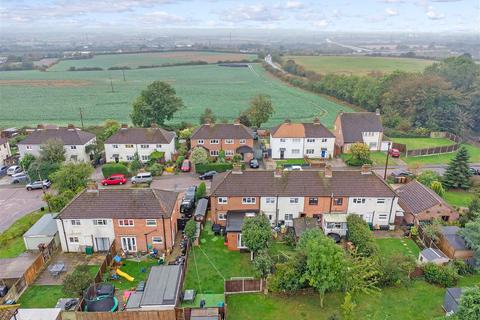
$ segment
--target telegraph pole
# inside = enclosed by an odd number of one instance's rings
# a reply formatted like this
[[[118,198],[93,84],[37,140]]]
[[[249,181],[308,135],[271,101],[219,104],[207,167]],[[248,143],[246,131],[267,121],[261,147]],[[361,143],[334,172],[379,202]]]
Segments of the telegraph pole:
[[[81,107],[80,106],[79,111],[80,117],[82,130],[84,130],[83,114],[83,111]]]
[[[386,180],[387,173],[388,163],[390,150],[391,142],[388,142],[388,147],[386,160],[385,164],[384,175],[384,180]]]

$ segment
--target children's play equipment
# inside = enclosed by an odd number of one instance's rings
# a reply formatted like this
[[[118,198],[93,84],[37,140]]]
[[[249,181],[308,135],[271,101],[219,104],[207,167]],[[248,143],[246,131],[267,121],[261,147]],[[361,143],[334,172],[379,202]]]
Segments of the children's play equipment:
[[[94,312],[107,311],[114,312],[118,310],[118,301],[114,294],[115,289],[113,285],[104,283],[97,284],[91,285],[88,289],[84,291],[83,297],[86,304],[84,310],[88,312]]]
[[[122,277],[131,282],[134,281],[134,277],[133,277],[117,268],[115,272],[116,272],[116,274]]]

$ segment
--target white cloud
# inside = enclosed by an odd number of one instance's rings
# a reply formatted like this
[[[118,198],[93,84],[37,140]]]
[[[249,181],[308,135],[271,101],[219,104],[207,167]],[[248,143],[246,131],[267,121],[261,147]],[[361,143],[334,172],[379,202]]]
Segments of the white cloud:
[[[303,4],[301,2],[297,1],[287,1],[285,5],[285,8],[290,9],[299,9],[303,8]]]
[[[397,9],[391,8],[387,8],[386,7],[385,12],[388,16],[397,16],[399,13]]]
[[[316,27],[323,28],[328,26],[329,24],[329,22],[325,19],[321,19],[323,20],[316,21],[312,24]]]
[[[379,0],[380,2],[392,4],[395,3],[403,3],[406,1],[402,0]]]
[[[183,17],[176,15],[170,14],[166,12],[162,11],[153,11],[155,12],[150,12],[146,14],[140,19],[137,19],[143,22],[159,24],[172,23],[176,24],[179,23],[183,23],[187,21],[187,19]]]
[[[250,5],[248,6],[241,6],[231,10],[226,10],[221,13],[221,19],[227,21],[239,22],[246,21],[275,21],[284,20],[281,8],[262,5]]]
[[[444,18],[445,17],[444,14],[436,11],[435,10],[432,6],[429,6],[427,9],[426,14],[429,19],[435,20],[439,20]]]

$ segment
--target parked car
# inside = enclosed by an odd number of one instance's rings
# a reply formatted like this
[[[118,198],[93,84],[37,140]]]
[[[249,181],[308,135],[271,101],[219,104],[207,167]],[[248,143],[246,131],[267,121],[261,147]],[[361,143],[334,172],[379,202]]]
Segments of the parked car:
[[[17,165],[12,165],[14,166],[10,166],[7,170],[7,175],[10,175],[11,176],[18,173],[22,172],[22,171],[21,167]]]
[[[475,167],[470,167],[469,169],[473,176],[474,175],[480,175],[480,169],[474,168]]]
[[[184,172],[190,172],[191,170],[191,161],[187,159],[185,159],[182,164],[181,167],[181,171]]]
[[[186,191],[181,203],[180,210],[182,213],[189,212],[195,207],[195,198],[197,187],[195,186],[190,186]]]
[[[391,176],[396,177],[411,177],[414,175],[411,172],[403,169],[399,169],[394,171],[391,173]]]
[[[7,173],[8,167],[6,166],[0,166],[0,177],[6,175]]]
[[[16,173],[11,176],[12,179],[11,182],[13,184],[28,183],[29,179],[28,175],[24,172],[19,172],[21,173]]]
[[[44,189],[42,188],[48,189],[51,185],[51,181],[47,179],[43,180],[40,180],[32,182],[26,185],[26,189],[29,191],[39,189]]]
[[[106,186],[109,185],[121,185],[126,183],[127,181],[124,174],[114,174],[107,178],[102,180],[102,185]]]
[[[218,173],[215,171],[209,171],[199,176],[200,180],[210,180],[214,178],[212,177]]]
[[[391,148],[389,151],[389,155],[392,157],[396,158],[400,157],[401,154],[399,150],[395,148]]]
[[[149,172],[140,172],[135,176],[131,178],[131,180],[132,184],[141,183],[151,183],[153,179],[152,176],[153,175]]]
[[[303,171],[302,167],[299,165],[292,165],[292,166],[284,168],[284,171]]]
[[[259,168],[259,163],[257,159],[252,159],[251,161],[250,159],[249,166],[251,168]]]

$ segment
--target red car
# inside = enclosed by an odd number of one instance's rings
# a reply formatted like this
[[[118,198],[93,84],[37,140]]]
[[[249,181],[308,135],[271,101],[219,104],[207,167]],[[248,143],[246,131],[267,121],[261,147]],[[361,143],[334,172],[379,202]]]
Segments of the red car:
[[[185,159],[182,164],[181,167],[181,171],[184,172],[190,172],[191,170],[191,164],[190,160],[186,159]]]
[[[396,157],[394,158],[400,157],[401,154],[399,150],[397,149],[393,148],[389,150],[389,153],[391,157]]]
[[[114,174],[110,176],[110,177],[103,180],[102,181],[102,185],[106,186],[109,185],[120,185],[125,184],[127,180],[126,179],[125,175],[121,174]]]

